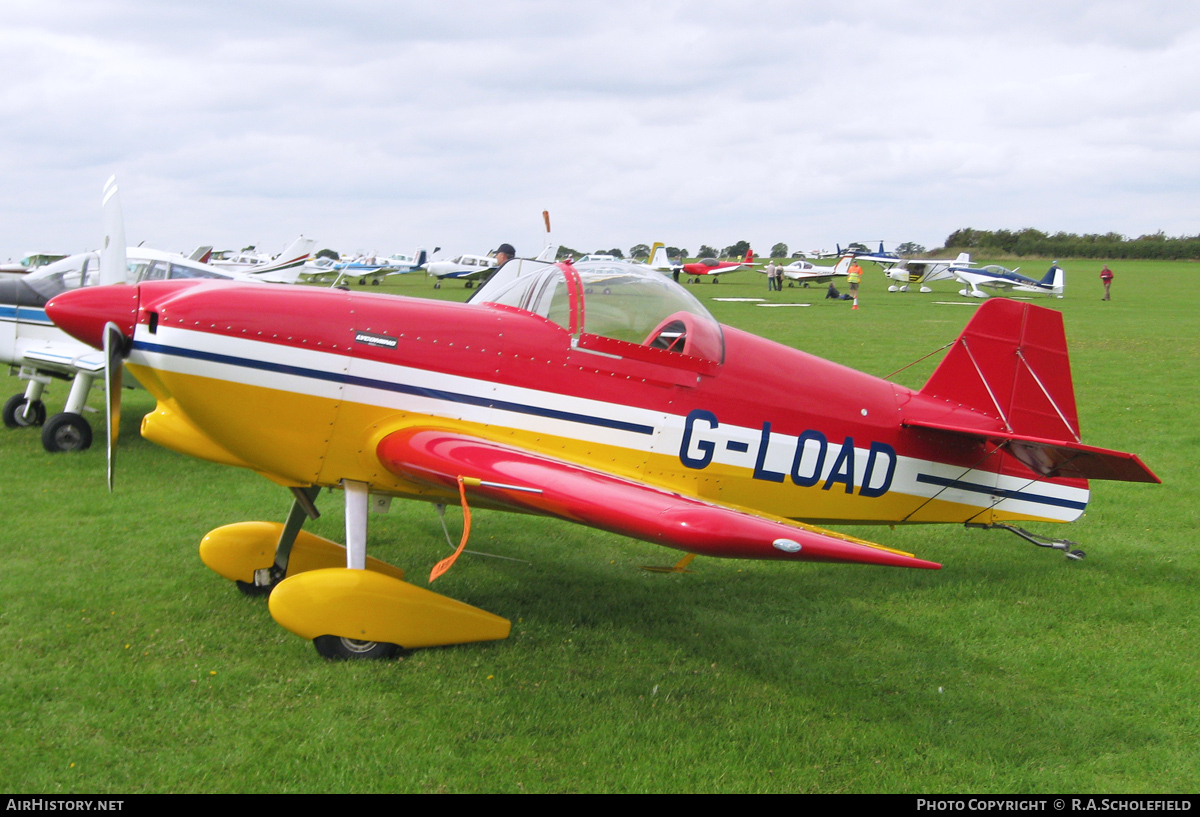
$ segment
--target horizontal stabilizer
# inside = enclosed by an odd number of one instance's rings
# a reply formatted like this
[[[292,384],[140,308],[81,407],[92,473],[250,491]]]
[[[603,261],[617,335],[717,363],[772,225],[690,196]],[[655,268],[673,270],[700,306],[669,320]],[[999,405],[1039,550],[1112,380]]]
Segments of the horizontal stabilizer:
[[[915,420],[903,420],[903,426],[939,431],[1007,444],[1008,450],[1020,461],[1042,476],[1137,482],[1161,483],[1160,479],[1134,454],[1085,445],[1079,443],[985,430],[951,423]]]
[[[500,506],[548,515],[697,554],[717,557],[857,563],[937,569],[940,565],[852,537],[812,526],[689,498],[637,482],[491,441],[440,429],[405,429],[386,436],[377,447],[378,458],[389,471],[405,478],[452,489],[458,476],[494,482],[467,488],[475,498]]]

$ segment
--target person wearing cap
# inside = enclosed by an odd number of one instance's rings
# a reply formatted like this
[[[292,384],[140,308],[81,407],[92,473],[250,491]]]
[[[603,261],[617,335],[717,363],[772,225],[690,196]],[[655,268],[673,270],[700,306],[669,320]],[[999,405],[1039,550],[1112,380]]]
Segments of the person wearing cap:
[[[1101,299],[1105,301],[1110,301],[1110,288],[1114,275],[1106,263],[1099,275],[1104,287],[1104,297]]]
[[[497,249],[495,253],[496,265],[497,270],[514,257],[515,257],[515,249],[510,243],[502,243]]]

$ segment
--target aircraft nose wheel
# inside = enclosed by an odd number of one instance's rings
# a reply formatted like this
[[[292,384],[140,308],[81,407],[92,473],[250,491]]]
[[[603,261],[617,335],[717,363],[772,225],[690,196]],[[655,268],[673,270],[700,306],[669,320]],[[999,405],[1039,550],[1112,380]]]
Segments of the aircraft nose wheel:
[[[92,430],[86,419],[78,414],[64,412],[53,416],[45,425],[42,432],[43,447],[50,453],[87,450],[92,442]]]
[[[5,426],[9,428],[17,428],[43,425],[46,418],[46,411],[44,403],[40,400],[35,400],[29,404],[30,409],[28,417],[26,417],[26,396],[22,393],[13,396],[6,402],[3,408],[3,421]]]
[[[363,641],[330,635],[317,636],[313,641],[314,646],[319,654],[323,657],[333,660],[386,659],[394,656],[401,649],[398,645],[386,642]]]

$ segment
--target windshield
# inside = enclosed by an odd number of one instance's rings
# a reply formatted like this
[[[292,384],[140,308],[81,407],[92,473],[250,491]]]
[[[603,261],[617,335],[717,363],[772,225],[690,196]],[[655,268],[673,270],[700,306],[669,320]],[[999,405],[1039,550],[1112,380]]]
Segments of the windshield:
[[[643,265],[614,261],[610,262],[584,262],[570,267],[552,264],[513,279],[494,291],[486,293],[486,301],[534,313],[570,330],[572,302],[567,270],[575,272],[582,290],[582,333],[689,355],[719,362],[723,359],[723,336],[719,324],[691,294],[671,279]]]

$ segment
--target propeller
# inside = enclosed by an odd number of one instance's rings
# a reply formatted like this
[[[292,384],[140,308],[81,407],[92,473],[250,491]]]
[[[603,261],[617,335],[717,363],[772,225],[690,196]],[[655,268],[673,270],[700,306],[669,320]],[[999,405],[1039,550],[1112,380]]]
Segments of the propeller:
[[[126,337],[114,322],[108,322],[104,327],[103,344],[105,359],[104,374],[105,378],[107,443],[107,480],[109,491],[113,490],[115,463],[115,451],[119,434],[123,363],[128,354],[128,345]]]

